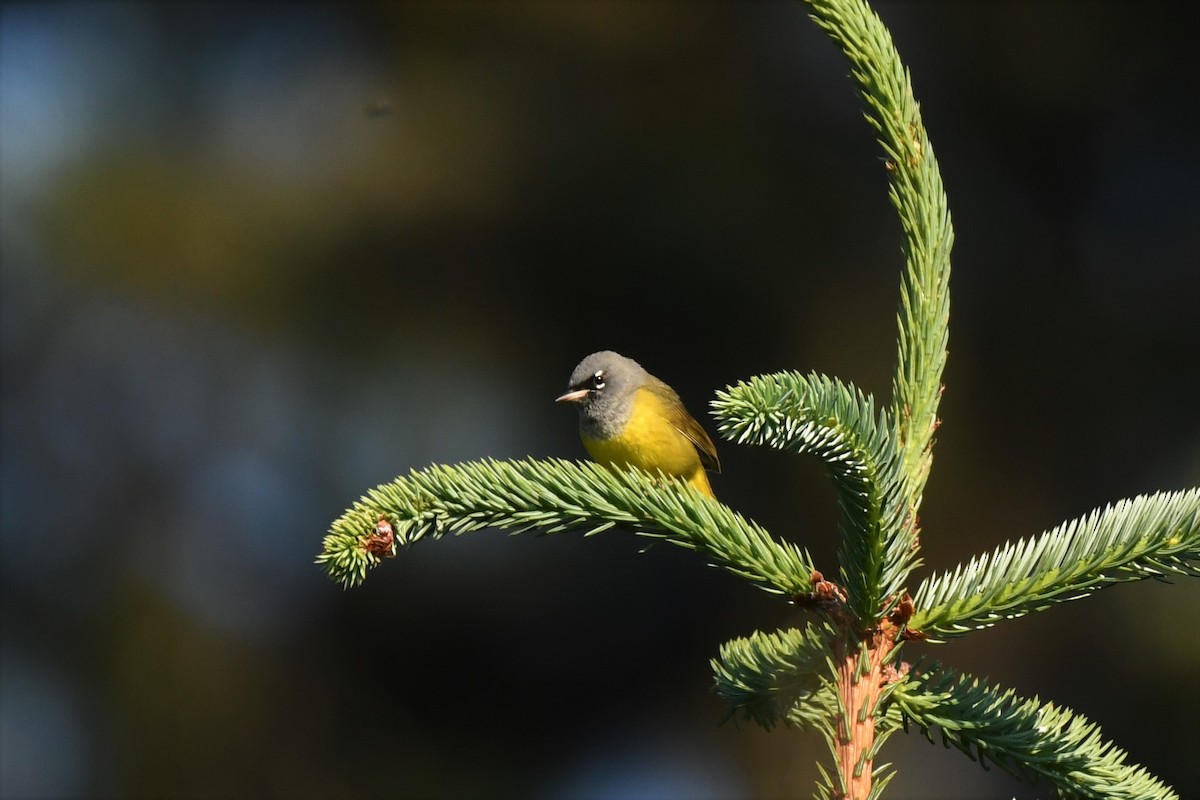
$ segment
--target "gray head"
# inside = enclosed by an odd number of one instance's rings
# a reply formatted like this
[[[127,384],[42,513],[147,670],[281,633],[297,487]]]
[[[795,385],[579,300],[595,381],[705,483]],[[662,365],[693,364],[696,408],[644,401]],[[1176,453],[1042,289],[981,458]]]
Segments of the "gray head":
[[[613,351],[601,351],[589,355],[578,364],[570,376],[568,392],[557,398],[557,402],[575,403],[579,411],[581,430],[591,437],[605,439],[620,433],[628,420],[636,390],[650,379],[649,374],[636,362]]]

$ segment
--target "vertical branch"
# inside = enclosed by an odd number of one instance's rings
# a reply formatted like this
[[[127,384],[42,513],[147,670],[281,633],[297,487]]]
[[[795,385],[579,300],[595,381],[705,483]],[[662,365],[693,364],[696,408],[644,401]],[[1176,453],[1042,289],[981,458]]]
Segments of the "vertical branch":
[[[889,179],[889,197],[901,220],[906,264],[900,287],[898,363],[893,383],[893,408],[900,427],[909,510],[915,517],[930,468],[948,342],[950,256],[953,239],[953,229],[939,169],[912,90],[911,81],[885,26],[864,0],[806,0],[818,25],[829,34],[851,62],[852,75],[866,104],[866,118],[877,133]]]
[[[833,746],[839,784],[837,800],[866,800],[871,797],[875,776],[874,757],[882,743],[879,713],[880,699],[890,678],[886,660],[893,647],[894,628],[886,620],[882,627],[876,629],[860,641],[846,635],[836,641],[833,655],[837,670],[837,691],[840,709]]]
[[[885,556],[890,564],[908,563],[898,578],[903,581],[915,560],[918,533],[917,514],[930,469],[948,342],[950,256],[953,232],[940,172],[912,90],[910,78],[885,26],[864,0],[805,0],[816,23],[832,38],[851,62],[851,74],[866,105],[865,115],[883,149],[889,184],[889,197],[900,218],[905,258],[898,314],[898,362],[893,383],[892,416],[898,428],[906,520],[901,531],[878,531],[879,535],[891,535]],[[879,716],[879,700],[884,691],[886,660],[896,633],[888,621],[859,640],[847,631],[834,649],[840,716],[833,728],[832,746],[838,772],[837,783],[842,800],[867,800],[883,788],[874,784],[874,758],[884,738],[885,721]],[[845,536],[873,537],[871,530],[847,531]]]
[[[836,754],[838,773],[841,780],[841,800],[857,800],[868,797],[872,786],[873,766],[868,755],[874,746],[875,728],[874,721],[862,712],[873,707],[875,698],[872,693],[870,658],[864,675],[862,657],[866,652],[842,645],[835,654],[838,665],[838,692],[843,704],[843,712],[837,726]]]

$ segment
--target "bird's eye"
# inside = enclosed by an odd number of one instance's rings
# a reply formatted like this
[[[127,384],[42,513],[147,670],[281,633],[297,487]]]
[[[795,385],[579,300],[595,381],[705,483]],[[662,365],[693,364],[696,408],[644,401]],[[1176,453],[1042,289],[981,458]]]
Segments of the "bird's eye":
[[[604,370],[599,370],[593,375],[591,383],[593,389],[601,389],[605,387]]]

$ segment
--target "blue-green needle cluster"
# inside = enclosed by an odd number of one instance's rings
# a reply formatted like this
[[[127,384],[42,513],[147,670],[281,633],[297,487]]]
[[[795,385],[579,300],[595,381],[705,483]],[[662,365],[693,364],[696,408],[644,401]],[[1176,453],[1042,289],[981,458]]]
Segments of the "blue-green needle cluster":
[[[761,526],[673,478],[634,469],[612,470],[591,462],[528,459],[515,461],[484,460],[451,466],[439,465],[415,471],[372,490],[332,524],[317,562],[324,565],[332,577],[348,587],[360,583],[381,558],[363,545],[382,514],[390,523],[400,546],[426,538],[490,528],[551,533],[576,529],[589,536],[619,525],[642,535],[658,538],[700,552],[712,563],[771,591],[791,596],[811,591],[812,559],[801,547],[774,539]]]
[[[1103,737],[1098,725],[1069,709],[1034,698],[1022,699],[1011,690],[1004,690],[945,668],[935,667],[899,685],[892,696],[891,716],[900,724],[917,726],[933,742],[930,729],[936,726],[944,743],[958,748],[985,767],[989,761],[1020,778],[1046,781],[1059,797],[1104,800],[1148,800],[1179,797],[1169,786],[1140,766],[1126,762],[1128,754]]]
[[[1081,598],[1112,584],[1171,575],[1200,575],[1200,488],[1186,491],[1160,493],[1123,500],[1063,524],[1039,536],[1010,543],[944,573],[928,578],[919,588],[915,601],[917,611],[909,624],[929,635],[943,640],[1050,607],[1055,604]]]
[[[853,387],[826,376],[786,372],[755,377],[719,393],[712,405],[723,436],[741,444],[765,445],[791,453],[814,455],[826,464],[835,485],[842,513],[840,561],[842,582],[848,594],[848,605],[865,627],[877,623],[896,602],[917,559],[915,515],[909,512],[904,485],[903,457],[899,442],[899,430],[888,413],[877,409],[873,400]]]

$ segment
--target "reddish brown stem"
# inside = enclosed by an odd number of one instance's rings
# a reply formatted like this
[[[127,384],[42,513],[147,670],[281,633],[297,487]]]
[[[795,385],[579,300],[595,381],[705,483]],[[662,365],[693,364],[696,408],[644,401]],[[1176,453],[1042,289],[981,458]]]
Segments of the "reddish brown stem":
[[[838,644],[836,654],[838,661],[838,691],[845,708],[845,715],[838,720],[836,750],[837,767],[841,782],[841,800],[865,800],[871,792],[874,767],[870,754],[875,743],[876,721],[874,714],[881,693],[889,678],[885,671],[885,659],[891,648],[894,631],[890,622],[885,621],[883,626],[871,632],[859,645],[843,640]]]

